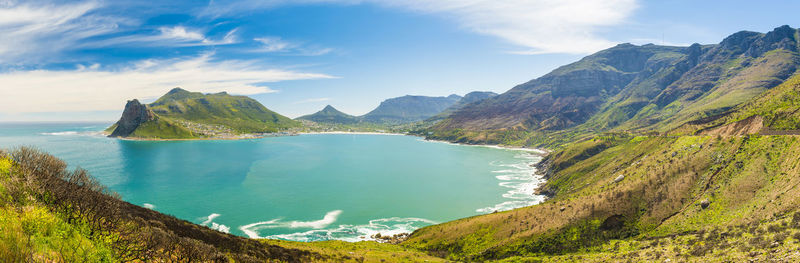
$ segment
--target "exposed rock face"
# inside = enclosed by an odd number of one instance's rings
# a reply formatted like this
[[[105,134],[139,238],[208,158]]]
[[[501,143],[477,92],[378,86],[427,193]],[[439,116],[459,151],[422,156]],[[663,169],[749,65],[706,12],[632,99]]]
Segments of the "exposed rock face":
[[[127,137],[142,123],[155,119],[155,114],[145,105],[140,103],[138,100],[134,99],[127,102],[126,106],[120,119],[117,123],[117,127],[116,128],[109,137]]]

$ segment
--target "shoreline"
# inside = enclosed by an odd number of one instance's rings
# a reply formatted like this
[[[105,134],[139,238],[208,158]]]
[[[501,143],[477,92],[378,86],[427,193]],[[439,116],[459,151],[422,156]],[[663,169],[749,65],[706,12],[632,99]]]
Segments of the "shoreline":
[[[363,135],[379,135],[398,136],[415,136],[413,135],[401,133],[394,133],[372,132],[360,132],[338,131],[331,131],[329,132],[301,132],[296,134],[301,135],[305,135],[326,134],[342,134]]]
[[[412,135],[411,136],[421,137],[423,141],[432,142],[442,143],[454,145],[464,146],[485,147],[490,148],[521,151],[531,152],[535,153],[543,157],[549,155],[552,151],[546,149],[540,148],[533,148],[510,146],[506,145],[494,144],[473,144],[459,143],[442,140],[429,139],[422,136]]]

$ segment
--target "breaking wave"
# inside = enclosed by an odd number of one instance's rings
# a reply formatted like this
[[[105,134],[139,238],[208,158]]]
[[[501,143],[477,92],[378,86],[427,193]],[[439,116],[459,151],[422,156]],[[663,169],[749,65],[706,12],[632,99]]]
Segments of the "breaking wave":
[[[419,228],[429,225],[436,224],[436,222],[430,220],[418,218],[402,218],[396,217],[370,220],[368,224],[360,225],[339,225],[335,228],[323,229],[333,223],[342,211],[336,210],[327,213],[323,219],[314,221],[300,221],[282,222],[280,218],[267,221],[257,222],[239,227],[248,237],[253,238],[281,239],[286,240],[308,242],[313,241],[336,240],[341,240],[351,242],[374,240],[373,235],[380,233],[381,235],[388,236],[404,233],[409,233]],[[274,228],[315,228],[307,231],[285,234],[279,234],[262,236],[259,231]]]
[[[103,134],[102,132],[98,131],[62,131],[60,132],[48,132],[40,133],[40,135],[55,136],[102,136]]]
[[[492,162],[491,165],[503,168],[493,172],[500,181],[499,186],[511,189],[501,196],[510,200],[491,206],[478,209],[475,212],[482,213],[491,213],[497,211],[504,211],[522,207],[534,205],[544,201],[545,197],[541,195],[536,195],[535,190],[544,180],[540,175],[536,174],[536,169],[532,166],[542,158],[540,156],[522,152],[514,156],[518,161],[513,163]]]
[[[230,233],[230,227],[226,226],[227,225],[219,224],[212,221],[222,215],[215,213],[213,213],[208,216],[200,219],[204,219],[204,221],[199,225],[207,226],[212,229],[222,232],[226,233]]]

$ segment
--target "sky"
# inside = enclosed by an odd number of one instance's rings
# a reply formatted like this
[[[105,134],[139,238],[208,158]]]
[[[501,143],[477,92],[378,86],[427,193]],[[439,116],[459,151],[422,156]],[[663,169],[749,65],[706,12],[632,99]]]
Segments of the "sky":
[[[314,113],[329,104],[346,113],[360,115],[367,113],[385,99],[406,95],[444,96],[479,91],[502,92],[594,52],[622,43],[676,45],[713,44],[740,30],[767,32],[780,25],[800,26],[796,13],[800,8],[800,1],[742,1],[548,0],[359,0],[127,1],[28,1],[0,0],[0,121],[113,121],[119,118],[126,101],[135,98],[149,103],[175,87],[207,93],[225,91],[254,98],[273,110],[290,117]]]

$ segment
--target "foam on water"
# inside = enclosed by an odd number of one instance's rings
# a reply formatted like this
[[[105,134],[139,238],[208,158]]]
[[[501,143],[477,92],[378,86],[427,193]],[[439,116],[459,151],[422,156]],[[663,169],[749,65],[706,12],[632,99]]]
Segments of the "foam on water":
[[[59,132],[46,132],[40,133],[40,135],[57,136],[103,136],[103,133],[100,131],[63,131]]]
[[[41,133],[41,135],[51,135],[55,136],[72,135],[76,135],[79,133],[76,131],[65,131],[61,132],[49,132]]]
[[[532,166],[542,158],[538,156],[530,153],[521,153],[514,156],[520,162],[510,163],[492,162],[489,164],[502,168],[493,172],[500,181],[499,186],[510,188],[510,190],[502,195],[503,197],[511,200],[507,201],[491,206],[478,209],[475,212],[482,213],[491,213],[497,211],[504,211],[513,209],[537,204],[543,201],[545,197],[540,195],[535,195],[535,189],[544,181],[541,176],[536,174],[536,168]]]
[[[307,221],[298,221],[282,222],[280,218],[267,221],[258,222],[239,227],[245,234],[252,238],[263,238],[258,233],[259,230],[271,228],[306,228],[321,229],[326,227],[335,222],[340,214],[342,213],[342,210],[329,211],[321,220]]]
[[[145,208],[153,210],[154,208],[155,210],[155,205],[148,203],[144,203],[142,206]]]
[[[336,221],[338,217],[342,212],[342,210],[335,210],[327,213],[321,220],[311,221],[303,222],[305,221],[294,221],[289,224],[289,228],[297,228],[308,227],[316,229],[324,228]]]
[[[442,143],[452,145],[462,146],[481,147],[488,148],[505,150],[520,151],[530,152],[535,153],[540,155],[548,153],[545,151],[540,149],[530,148],[513,147],[505,146],[492,145],[470,144],[452,143],[452,142],[436,140],[428,140],[424,138],[421,138],[417,141],[425,142]]]
[[[419,218],[405,218],[394,217],[390,218],[386,218],[370,220],[368,224],[360,225],[340,225],[336,228],[330,229],[318,229],[287,234],[270,235],[263,238],[288,240],[305,242],[331,240],[341,240],[350,242],[367,241],[374,241],[373,236],[379,233],[384,236],[391,236],[403,233],[409,233],[419,228],[438,223],[430,220]],[[255,235],[247,234],[252,238],[262,238]]]
[[[213,213],[206,217],[205,216],[205,221],[204,221],[199,225],[207,226],[212,229],[222,232],[226,233],[230,233],[230,227],[226,226],[227,225],[219,224],[212,221],[222,215],[215,213]]]

